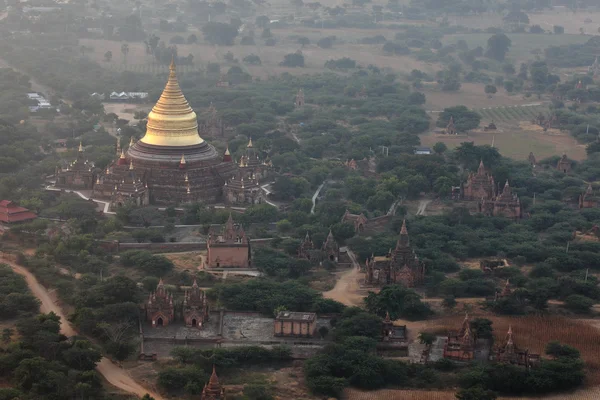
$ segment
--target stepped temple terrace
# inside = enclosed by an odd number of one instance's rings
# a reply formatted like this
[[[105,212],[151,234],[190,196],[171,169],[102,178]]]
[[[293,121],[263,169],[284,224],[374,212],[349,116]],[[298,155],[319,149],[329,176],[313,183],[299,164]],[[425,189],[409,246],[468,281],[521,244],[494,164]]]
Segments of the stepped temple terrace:
[[[123,205],[127,202],[140,206],[151,204],[165,205],[189,203],[193,202],[239,204],[254,204],[263,202],[259,180],[267,176],[271,164],[261,160],[250,139],[246,153],[238,164],[232,158],[228,149],[222,155],[200,136],[196,113],[192,109],[182,92],[178,82],[175,66],[172,61],[167,83],[159,99],[149,114],[145,136],[136,142],[132,139],[126,151],[118,142],[116,158],[104,171],[95,169],[86,162],[81,147],[77,160],[66,169],[56,168],[56,187],[78,190],[91,189],[93,198],[110,200],[112,207]]]

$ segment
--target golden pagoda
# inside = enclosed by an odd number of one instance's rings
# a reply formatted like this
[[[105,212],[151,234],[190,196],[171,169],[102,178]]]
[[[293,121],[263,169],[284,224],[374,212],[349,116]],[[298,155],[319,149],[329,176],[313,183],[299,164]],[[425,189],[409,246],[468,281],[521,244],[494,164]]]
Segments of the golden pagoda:
[[[182,92],[178,82],[174,61],[172,60],[170,67],[169,77],[166,85],[158,101],[148,115],[147,129],[144,137],[140,141],[149,145],[162,146],[192,146],[201,144],[205,141],[199,136],[198,130],[197,115],[192,109]]]
[[[167,83],[159,99],[149,114],[145,135],[134,143],[133,138],[127,150],[121,148],[121,154],[102,177],[101,184],[95,186],[94,195],[100,197],[109,197],[118,204],[133,200],[132,196],[143,191],[144,198],[135,204],[158,204],[173,205],[191,202],[215,203],[223,200],[223,189],[226,179],[236,173],[237,165],[225,159],[212,145],[201,138],[195,113],[184,96],[178,82],[174,63],[172,60]],[[134,168],[136,183],[140,185],[137,191],[123,185],[123,179],[128,180],[129,167]],[[113,189],[116,182],[118,189]]]

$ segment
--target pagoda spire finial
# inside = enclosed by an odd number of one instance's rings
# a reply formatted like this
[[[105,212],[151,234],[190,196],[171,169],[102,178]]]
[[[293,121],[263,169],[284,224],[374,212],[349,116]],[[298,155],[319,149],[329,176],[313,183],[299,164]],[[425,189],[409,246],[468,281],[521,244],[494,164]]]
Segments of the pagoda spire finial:
[[[175,56],[173,52],[169,68],[170,71],[176,71]]]
[[[183,153],[180,160],[180,164],[181,164],[185,165],[186,163],[185,157]]]
[[[226,149],[224,155],[229,156],[230,154],[231,156],[230,151],[227,143]]]
[[[134,169],[133,164],[133,160],[130,160],[129,170],[133,170]]]
[[[250,136],[249,141],[247,147],[249,148],[253,148],[252,138]]]
[[[124,149],[121,150],[120,159],[124,159],[126,158],[125,156]]]
[[[132,136],[131,135],[130,140],[129,147],[131,148],[134,144],[134,137]]]
[[[78,151],[81,152],[83,152],[83,148],[82,143],[80,140]]]

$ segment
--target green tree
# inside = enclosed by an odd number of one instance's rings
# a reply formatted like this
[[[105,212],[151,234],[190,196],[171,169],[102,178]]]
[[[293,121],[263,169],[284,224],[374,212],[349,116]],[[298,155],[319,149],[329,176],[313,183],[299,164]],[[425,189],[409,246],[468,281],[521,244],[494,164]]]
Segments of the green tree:
[[[565,307],[570,310],[574,312],[581,313],[589,313],[591,308],[595,304],[594,300],[582,295],[574,294],[569,296],[565,300]]]
[[[490,96],[498,92],[496,86],[492,85],[486,85],[484,90],[486,94],[487,94]]]
[[[481,117],[477,112],[470,110],[465,106],[456,106],[447,108],[441,113],[436,123],[437,127],[446,127],[451,117],[453,118],[456,129],[459,132],[465,132],[476,128],[480,125]]]
[[[13,329],[9,328],[4,328],[2,332],[2,341],[5,343],[10,343],[12,336],[14,332]]]
[[[295,53],[291,53],[284,56],[284,60],[280,63],[281,66],[290,67],[304,67],[305,65],[305,59],[304,57],[301,53],[297,52]]]
[[[441,142],[437,142],[433,145],[433,149],[436,154],[440,155],[444,153],[447,149],[447,145],[445,143]]]
[[[214,45],[230,46],[234,44],[234,40],[238,33],[238,29],[234,25],[218,22],[209,22],[202,27],[202,31],[205,38],[208,42]]]
[[[428,332],[420,332],[418,337],[421,344],[425,344],[429,346],[433,344],[437,338],[435,334]]]
[[[486,57],[494,59],[498,61],[504,61],[507,54],[512,43],[510,39],[504,34],[500,33],[492,36],[488,39],[487,46]]]

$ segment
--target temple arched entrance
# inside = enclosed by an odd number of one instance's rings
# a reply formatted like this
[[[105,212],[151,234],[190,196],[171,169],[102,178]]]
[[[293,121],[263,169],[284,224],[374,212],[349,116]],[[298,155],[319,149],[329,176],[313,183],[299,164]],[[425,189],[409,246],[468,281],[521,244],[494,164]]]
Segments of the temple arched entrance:
[[[162,317],[158,317],[160,318],[157,318],[156,323],[157,326],[163,326],[163,321]]]
[[[192,327],[196,327],[197,325],[197,321],[194,317],[191,322],[191,325]]]

